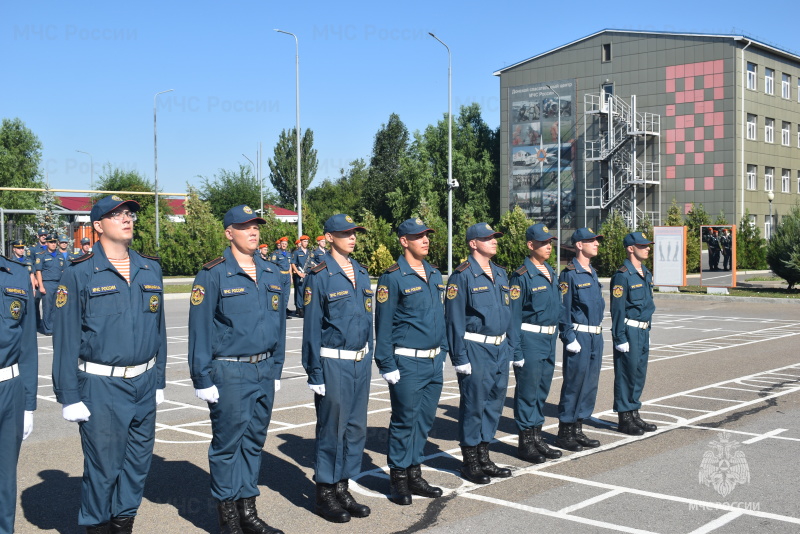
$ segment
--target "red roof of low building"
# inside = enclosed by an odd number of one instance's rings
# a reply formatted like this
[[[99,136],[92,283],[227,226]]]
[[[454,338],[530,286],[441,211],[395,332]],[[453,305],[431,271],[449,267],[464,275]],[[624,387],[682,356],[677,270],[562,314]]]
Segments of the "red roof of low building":
[[[67,196],[58,196],[58,198],[65,209],[75,211],[90,211],[92,206],[90,197],[86,196],[77,196],[73,197]],[[166,201],[172,210],[174,215],[182,216],[186,214],[184,203],[184,199],[167,198]]]

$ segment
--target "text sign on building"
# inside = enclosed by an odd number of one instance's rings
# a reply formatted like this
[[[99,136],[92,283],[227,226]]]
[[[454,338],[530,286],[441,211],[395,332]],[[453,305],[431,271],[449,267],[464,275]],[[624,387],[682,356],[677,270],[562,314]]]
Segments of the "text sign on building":
[[[686,285],[686,235],[687,230],[685,226],[654,226],[653,231],[654,236],[653,261],[654,268],[653,272],[655,286],[671,286],[678,287]]]

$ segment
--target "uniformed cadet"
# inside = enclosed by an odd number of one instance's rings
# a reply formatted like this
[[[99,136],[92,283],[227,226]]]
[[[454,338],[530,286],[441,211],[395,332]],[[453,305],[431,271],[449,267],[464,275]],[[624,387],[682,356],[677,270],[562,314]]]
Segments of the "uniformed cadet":
[[[643,263],[648,258],[652,242],[643,232],[632,232],[625,236],[623,243],[628,257],[611,279],[612,294],[611,303],[612,331],[614,350],[614,409],[619,415],[619,431],[631,435],[641,435],[645,432],[655,431],[658,427],[642,420],[638,411],[641,406],[640,399],[645,383],[649,354],[649,334],[654,311],[652,274]]]
[[[723,270],[731,270],[732,266],[731,264],[732,260],[732,236],[729,229],[723,229],[723,235],[719,237],[719,242],[721,247],[723,259]]]
[[[30,273],[24,264],[0,256],[0,287],[2,303],[0,314],[3,326],[0,330],[0,534],[14,533],[15,511],[17,496],[17,465],[22,441],[29,436],[33,428],[33,413],[37,404],[38,358],[34,304]],[[15,251],[22,241],[13,243]]]
[[[558,411],[559,427],[556,445],[569,451],[581,451],[585,447],[594,448],[600,445],[598,440],[590,439],[582,432],[582,422],[592,415],[595,404],[603,352],[602,322],[605,306],[597,273],[591,266],[591,259],[597,255],[600,241],[604,236],[593,233],[591,228],[576,229],[571,238],[577,254],[560,273],[559,282],[562,298],[561,318],[559,324],[560,336],[564,346],[562,371],[563,379]]]
[[[70,239],[63,235],[58,238],[58,247],[56,252],[58,256],[64,260],[64,264],[62,267],[62,272],[71,260],[75,259],[81,256],[83,254],[74,254],[72,251],[68,250],[69,244],[69,240]]]
[[[708,246],[709,268],[710,271],[719,271],[720,245],[717,231],[712,227],[706,237],[706,241]]]
[[[44,296],[41,290],[41,286],[37,277],[36,272],[41,262],[36,261],[39,253],[46,252],[48,251],[47,242],[48,232],[44,229],[40,229],[37,233],[37,237],[38,241],[36,245],[32,247],[31,256],[33,257],[34,269],[34,283],[33,287],[35,295],[35,310],[37,331],[41,333],[41,302]]]
[[[100,237],[92,253],[72,261],[55,290],[53,385],[57,400],[63,405],[62,414],[67,421],[78,422],[84,456],[84,472],[81,484],[81,502],[78,523],[86,527],[87,533],[130,533],[141,501],[155,441],[156,406],[163,401],[167,350],[163,300],[162,271],[157,258],[143,255],[129,248],[139,203],[114,196],[106,196],[93,205],[90,216],[93,227]]]
[[[332,247],[324,262],[309,272],[304,293],[305,318],[303,327],[302,364],[308,376],[309,387],[313,392],[317,416],[315,454],[315,474],[316,490],[315,513],[332,522],[343,523],[354,517],[368,517],[370,508],[356,502],[349,491],[349,479],[360,473],[367,428],[367,407],[369,395],[373,346],[372,312],[373,293],[367,268],[349,257],[356,244],[356,231],[366,231],[345,214],[331,216],[324,224],[325,237]]]
[[[291,268],[295,294],[295,301],[296,315],[303,318],[303,282],[306,275],[310,258],[310,252],[308,249],[309,237],[303,234],[297,241],[298,246],[293,252],[291,258]]]
[[[189,318],[189,365],[196,396],[207,402],[210,410],[213,437],[208,451],[212,495],[217,502],[220,529],[223,534],[283,534],[280,530],[271,528],[257,514],[256,501],[262,449],[265,442],[276,390],[280,389],[280,378],[285,357],[286,322],[280,272],[274,264],[254,256],[259,242],[259,225],[266,223],[244,204],[230,209],[224,216],[225,235],[230,244],[222,256],[206,264],[196,277],[193,285]]]
[[[52,335],[53,323],[53,311],[55,307],[56,290],[63,271],[68,262],[63,255],[58,253],[58,238],[52,234],[47,236],[47,251],[37,254],[35,266],[38,284],[42,295],[41,322],[39,332],[44,335]]]
[[[78,257],[91,252],[91,240],[87,237],[83,237],[80,242],[81,246],[80,248],[80,252],[78,255]]]
[[[290,313],[288,308],[291,286],[290,264],[291,258],[287,251],[288,243],[288,237],[285,236],[280,238],[276,242],[276,249],[270,256],[270,261],[278,266],[282,279],[283,294],[285,307],[285,314],[289,317]]]
[[[497,430],[506,394],[512,350],[506,336],[511,326],[510,293],[506,271],[489,260],[496,255],[497,238],[504,234],[495,231],[486,223],[479,223],[467,228],[466,239],[471,253],[469,259],[456,268],[449,280],[446,292],[446,332],[451,358],[457,374],[460,392],[459,415],[459,440],[463,456],[462,476],[473,483],[485,484],[490,482],[490,477],[511,477],[511,470],[497,466],[490,458],[488,447]]]
[[[49,235],[48,231],[44,229],[40,229],[37,233],[38,243],[35,247],[34,254],[47,251],[47,240]]]
[[[26,248],[22,240],[17,240],[12,242],[13,260],[26,266],[29,273],[32,289],[35,289],[36,285],[36,278],[34,270],[35,259],[30,250]]]
[[[551,254],[555,238],[545,224],[539,223],[529,227],[526,231],[526,239],[529,256],[520,268],[511,275],[510,292],[512,315],[512,327],[509,334],[511,344],[514,349],[513,367],[516,380],[514,400],[514,416],[519,431],[518,454],[521,459],[534,463],[543,463],[546,458],[555,459],[561,457],[561,452],[550,448],[544,441],[541,432],[544,421],[544,409],[551,385],[556,359],[556,344],[561,303],[557,277],[547,261]]]
[[[441,273],[424,259],[428,254],[431,230],[419,218],[407,220],[400,224],[397,231],[403,254],[379,279],[377,289],[375,360],[384,379],[388,382],[392,409],[388,440],[388,464],[390,468],[391,500],[397,504],[408,505],[412,503],[412,494],[434,498],[442,496],[442,489],[429,485],[421,475],[421,465],[428,436],[433,424],[443,385],[443,368],[447,351],[444,311],[444,287]]]
[[[269,254],[268,245],[264,243],[259,245],[258,252],[261,258],[266,261],[269,261]]]
[[[327,253],[326,245],[328,245],[326,241],[325,236],[318,236],[316,239],[317,243],[317,247],[311,252],[311,258],[309,268],[310,269],[318,265],[324,261],[324,257]]]

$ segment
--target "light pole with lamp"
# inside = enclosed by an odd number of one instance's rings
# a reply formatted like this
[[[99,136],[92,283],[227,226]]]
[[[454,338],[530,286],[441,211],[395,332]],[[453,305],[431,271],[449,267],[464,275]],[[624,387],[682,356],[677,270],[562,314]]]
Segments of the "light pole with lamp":
[[[458,182],[453,180],[452,175],[452,70],[451,51],[448,45],[446,44],[433,33],[429,31],[429,35],[435,39],[447,49],[448,57],[448,154],[448,180],[447,180],[448,194],[448,276],[452,275],[452,267],[453,263],[452,258],[452,201],[453,189],[458,187]]]
[[[173,91],[173,89],[163,91],[159,92],[154,95],[154,179],[155,201],[155,223],[156,245],[157,250],[160,246],[160,235],[159,212],[158,185],[157,145],[157,97],[161,94]]]
[[[91,154],[87,152],[79,150],[76,150],[76,152],[81,153],[88,155],[89,155],[90,159],[90,189],[94,191],[93,174],[93,158]],[[91,196],[90,199],[91,201]],[[92,203],[93,205],[93,200]]]
[[[773,231],[773,220],[772,207],[772,203],[774,199],[774,192],[771,190],[767,192],[767,196],[769,203],[769,234],[766,239],[770,239]]]
[[[557,123],[558,132],[557,163],[557,233],[559,244],[557,247],[557,266],[556,271],[558,272],[560,268],[561,232],[561,149],[561,116],[560,95],[547,84],[546,85],[557,97],[558,114]]]
[[[260,189],[260,207],[257,211],[263,218],[263,183],[259,180]],[[242,152],[242,156],[246,158],[250,163],[253,169],[255,177],[259,179],[259,177],[257,172],[256,167],[252,160],[243,153]]]
[[[302,234],[302,205],[301,198],[302,194],[301,173],[301,143],[300,120],[299,66],[299,42],[297,36],[293,33],[278,29],[273,31],[290,35],[295,38],[296,46],[296,133],[297,165],[297,196],[298,228],[298,239]]]

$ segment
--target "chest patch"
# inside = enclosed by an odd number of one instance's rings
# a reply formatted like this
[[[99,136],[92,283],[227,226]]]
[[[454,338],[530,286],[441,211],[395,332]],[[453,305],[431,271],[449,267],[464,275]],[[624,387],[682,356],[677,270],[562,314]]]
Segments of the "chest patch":
[[[420,292],[422,291],[422,287],[421,286],[418,286],[410,288],[405,288],[403,291],[405,295],[408,295]]]

